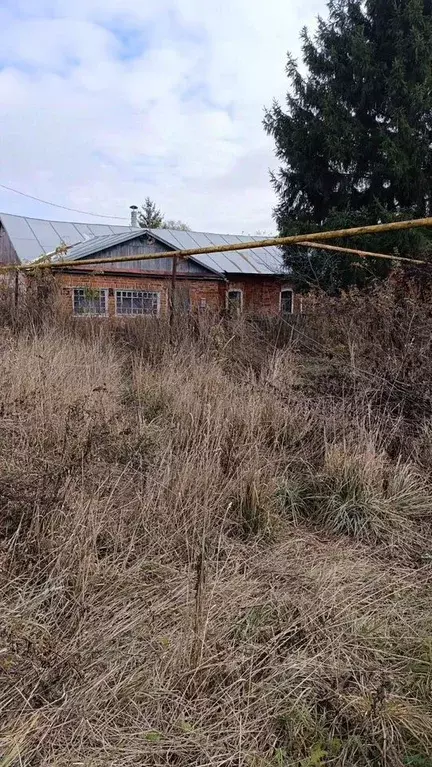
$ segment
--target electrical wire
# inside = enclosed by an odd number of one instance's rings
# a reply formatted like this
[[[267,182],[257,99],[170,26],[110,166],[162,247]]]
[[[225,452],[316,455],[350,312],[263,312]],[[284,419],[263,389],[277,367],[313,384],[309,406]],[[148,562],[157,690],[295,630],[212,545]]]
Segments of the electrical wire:
[[[124,221],[129,221],[129,218],[116,216],[112,216],[90,212],[72,208],[48,201],[42,199],[28,194],[10,187],[6,185],[0,183],[0,188],[1,188],[14,193],[33,200],[38,202],[68,211],[85,215],[107,219],[112,219]]]

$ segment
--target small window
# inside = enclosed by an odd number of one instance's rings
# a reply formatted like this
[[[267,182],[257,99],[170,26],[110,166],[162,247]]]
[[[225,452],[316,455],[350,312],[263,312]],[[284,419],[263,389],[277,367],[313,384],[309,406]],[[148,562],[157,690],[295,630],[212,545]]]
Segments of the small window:
[[[283,289],[281,292],[281,313],[285,315],[293,313],[293,291],[290,289]]]
[[[107,316],[107,289],[75,288],[73,290],[73,313],[76,315],[99,316]]]
[[[116,315],[130,315],[134,316],[143,315],[158,315],[160,306],[160,294],[156,292],[137,291],[127,290],[116,290]]]
[[[229,290],[227,296],[227,305],[229,313],[235,316],[240,315],[242,311],[243,299],[242,290]]]

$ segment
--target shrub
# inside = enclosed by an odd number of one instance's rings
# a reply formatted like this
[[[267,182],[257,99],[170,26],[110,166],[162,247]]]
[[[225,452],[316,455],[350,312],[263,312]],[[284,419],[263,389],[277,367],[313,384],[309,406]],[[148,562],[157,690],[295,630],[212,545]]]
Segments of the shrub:
[[[432,511],[432,500],[431,489],[418,470],[411,465],[398,462],[392,464],[384,455],[373,452],[349,452],[335,444],[327,448],[323,465],[317,473],[308,465],[301,479],[288,480],[282,493],[286,510],[293,521],[310,520],[336,534],[346,534],[360,541],[386,544],[391,548],[409,554],[416,553],[426,542],[422,533],[422,522],[430,523]]]

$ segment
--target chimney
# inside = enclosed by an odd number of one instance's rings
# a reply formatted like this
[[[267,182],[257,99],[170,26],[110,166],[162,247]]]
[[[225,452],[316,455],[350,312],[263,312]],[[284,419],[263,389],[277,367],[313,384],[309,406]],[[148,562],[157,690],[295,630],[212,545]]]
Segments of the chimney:
[[[138,206],[134,205],[132,205],[131,207],[130,205],[131,215],[131,226],[134,227],[138,227]]]

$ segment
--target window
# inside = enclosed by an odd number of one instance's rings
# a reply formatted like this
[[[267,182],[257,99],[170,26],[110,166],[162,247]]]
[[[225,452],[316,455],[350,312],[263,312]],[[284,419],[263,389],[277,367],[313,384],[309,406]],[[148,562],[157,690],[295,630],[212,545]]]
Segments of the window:
[[[281,314],[293,314],[293,291],[290,289],[282,289],[281,292]]]
[[[228,312],[234,316],[238,316],[242,311],[243,299],[243,295],[241,290],[229,290],[227,296],[227,304]]]
[[[150,292],[126,290],[116,290],[116,315],[158,315],[160,306],[160,294],[156,292]]]
[[[96,316],[100,315],[104,316],[107,315],[107,308],[108,304],[107,299],[108,290],[104,289],[78,288],[73,288],[73,314],[78,315]]]

